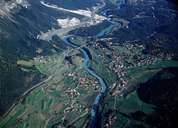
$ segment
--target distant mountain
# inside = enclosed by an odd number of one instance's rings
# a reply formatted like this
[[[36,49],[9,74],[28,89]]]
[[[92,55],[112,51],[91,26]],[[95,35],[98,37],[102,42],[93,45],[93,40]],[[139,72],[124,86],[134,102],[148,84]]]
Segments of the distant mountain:
[[[124,1],[128,4],[135,4],[133,3],[144,1],[142,0],[126,0]]]

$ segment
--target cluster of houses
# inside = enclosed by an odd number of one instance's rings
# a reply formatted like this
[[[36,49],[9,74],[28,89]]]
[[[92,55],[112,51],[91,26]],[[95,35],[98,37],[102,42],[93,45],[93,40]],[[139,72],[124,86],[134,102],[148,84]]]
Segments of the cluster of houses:
[[[39,57],[34,57],[33,59],[34,61],[39,63],[46,64],[50,62],[51,63],[52,62],[57,63],[59,59],[60,58],[55,57],[41,56],[37,56]]]
[[[158,57],[153,55],[151,55],[143,54],[143,50],[145,49],[145,46],[141,44],[128,42],[122,43],[114,43],[112,40],[112,38],[106,38],[108,39],[102,38],[104,39],[97,40],[96,43],[92,43],[92,45],[91,46],[102,51],[102,52],[99,56],[103,58],[104,61],[109,56],[110,58],[110,62],[107,64],[109,69],[115,73],[116,75],[117,73],[118,82],[114,84],[117,84],[117,91],[116,91],[111,95],[119,95],[121,94],[123,90],[127,89],[129,84],[127,77],[127,73],[126,71],[131,68],[138,67],[147,66],[145,65],[150,65],[158,61]],[[167,60],[168,59],[171,58],[170,54],[166,55]],[[120,48],[123,50],[121,50],[122,52],[121,53],[119,49],[116,48]],[[165,57],[165,53],[164,55],[160,55],[160,56]]]

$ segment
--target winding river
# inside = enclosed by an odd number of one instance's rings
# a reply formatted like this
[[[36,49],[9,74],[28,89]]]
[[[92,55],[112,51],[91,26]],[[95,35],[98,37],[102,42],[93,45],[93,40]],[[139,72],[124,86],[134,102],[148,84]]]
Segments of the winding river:
[[[83,66],[86,71],[91,75],[97,79],[100,84],[101,88],[99,93],[96,97],[92,106],[91,111],[91,119],[90,128],[97,128],[98,115],[99,111],[99,107],[101,104],[108,91],[107,85],[106,84],[103,79],[92,70],[90,66],[90,61],[89,56],[85,49],[72,42],[71,42],[70,38],[72,37],[70,34],[69,36],[65,36],[63,39],[64,43],[65,43],[73,48],[78,48],[79,50],[82,54],[84,59]]]

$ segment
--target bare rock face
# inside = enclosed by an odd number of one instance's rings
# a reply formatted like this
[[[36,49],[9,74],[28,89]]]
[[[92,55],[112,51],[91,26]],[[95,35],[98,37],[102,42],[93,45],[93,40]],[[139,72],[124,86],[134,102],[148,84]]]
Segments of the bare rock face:
[[[1,17],[5,16],[10,17],[10,14],[16,11],[13,10],[15,9],[19,9],[19,8],[23,7],[27,8],[29,5],[27,0],[1,0],[0,3],[0,17]],[[20,4],[20,7],[19,6]]]

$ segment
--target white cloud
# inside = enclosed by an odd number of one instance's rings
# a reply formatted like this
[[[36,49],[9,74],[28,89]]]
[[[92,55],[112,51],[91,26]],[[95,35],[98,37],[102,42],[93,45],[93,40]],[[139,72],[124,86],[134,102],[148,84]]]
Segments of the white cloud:
[[[66,18],[68,19],[57,19],[58,25],[62,28],[74,27],[75,26],[80,25],[80,20],[77,18],[73,17],[72,19]]]
[[[41,4],[47,7],[59,10],[59,11],[63,11],[72,13],[87,17],[88,18],[92,19],[95,23],[99,23],[107,19],[106,17],[99,15],[94,12],[92,12],[92,11],[88,9],[89,10],[84,10],[80,9],[76,10],[64,9],[66,8],[59,7],[56,5],[51,5],[46,3],[42,1],[41,0]]]
[[[60,36],[58,37],[62,37],[64,36],[69,32],[77,28],[87,26],[87,27],[90,26],[98,24],[102,22],[107,19],[106,17],[96,14],[96,13],[89,10],[80,10],[82,9],[75,10],[71,10],[59,7],[55,5],[50,5],[41,1],[41,4],[49,8],[56,9],[56,10],[63,11],[76,14],[81,15],[87,18],[85,18],[84,22],[83,19],[75,18],[77,17],[62,19],[57,19],[58,25],[62,28],[60,29],[53,29],[49,30],[46,32],[41,32],[40,35],[37,36],[37,39],[49,41],[53,39],[51,38],[55,35]]]

